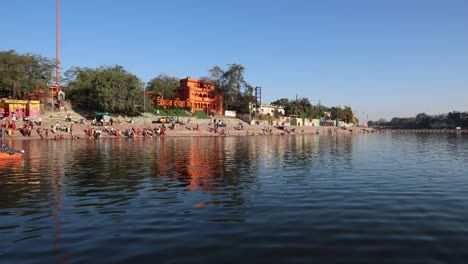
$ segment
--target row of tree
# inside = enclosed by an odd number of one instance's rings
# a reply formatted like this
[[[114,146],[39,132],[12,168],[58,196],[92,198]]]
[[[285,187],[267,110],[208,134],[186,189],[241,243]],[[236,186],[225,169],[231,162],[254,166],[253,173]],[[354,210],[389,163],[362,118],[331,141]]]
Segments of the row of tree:
[[[67,83],[63,88],[72,104],[83,108],[107,112],[118,113],[129,115],[137,115],[142,112],[144,103],[143,84],[136,76],[128,72],[121,66],[115,66],[111,67],[100,67],[95,69],[87,68],[82,68],[76,67],[69,70],[65,73]]]
[[[143,106],[148,106],[146,110],[156,110],[156,106],[152,105],[147,96],[143,96],[143,91],[151,92],[156,96],[160,96],[164,98],[174,98],[179,84],[179,78],[165,74],[161,74],[149,81],[146,85],[139,80],[136,76],[128,72],[121,66],[115,66],[111,67],[102,67],[94,69],[75,67],[65,73],[67,85],[63,87],[72,103],[83,107],[95,109],[102,111],[123,113],[133,115],[143,111]],[[253,101],[252,91],[253,87],[244,80],[244,66],[237,64],[232,64],[226,71],[217,66],[213,67],[210,71],[210,76],[199,79],[215,83],[215,90],[214,95],[218,94],[223,95],[225,109],[234,110],[243,113],[249,113],[249,102]]]
[[[395,117],[388,121],[384,119],[380,119],[376,121],[369,121],[369,126],[374,127],[382,127],[405,128],[447,128],[464,127],[468,127],[468,112],[462,112],[454,111],[448,113],[436,115],[428,115],[425,113],[420,113],[413,117],[409,117],[403,118]]]
[[[45,88],[49,82],[53,81],[54,65],[55,65],[53,60],[34,54],[19,54],[13,50],[7,51],[0,51],[0,96],[7,96],[15,99],[24,98],[27,93],[41,88]]]
[[[253,95],[253,86],[246,81],[244,77],[245,68],[239,64],[230,64],[228,69],[223,69],[218,66],[215,66],[209,71],[211,75],[200,78],[203,80],[211,82],[215,84],[216,89],[215,93],[218,94],[223,95],[224,103],[224,109],[236,111],[240,113],[249,113],[249,103],[257,101]]]
[[[146,110],[156,110],[143,91],[151,91],[154,95],[169,98],[176,96],[176,90],[179,85],[179,77],[162,74],[155,77],[145,84],[139,78],[119,65],[94,68],[88,68],[74,67],[65,72],[64,82],[61,87],[66,93],[72,104],[86,109],[130,115],[136,115]],[[14,51],[0,52],[0,95],[7,96],[17,99],[22,98],[29,92],[36,91],[40,88],[46,88],[48,83],[53,83],[54,77],[54,64],[53,60],[32,54],[19,54]],[[250,103],[256,104],[256,100],[253,94],[253,86],[246,81],[244,76],[245,68],[239,64],[229,64],[227,70],[215,65],[209,72],[207,76],[201,77],[200,79],[214,83],[216,88],[213,95],[222,95],[224,100],[224,109],[237,111],[239,113],[250,113]],[[329,107],[312,105],[307,97],[296,100],[291,100],[284,98],[271,103],[285,107],[286,115],[297,115],[303,118],[321,118],[326,117],[351,123],[356,121],[351,107]]]
[[[135,115],[144,111],[144,105],[151,109],[150,98],[144,97],[144,91],[152,91],[154,95],[166,98],[173,98],[179,85],[179,77],[161,74],[150,80],[146,85],[138,77],[130,73],[121,66],[108,67],[88,68],[74,67],[65,72],[64,84],[60,88],[66,92],[68,98],[73,104],[84,108],[108,112],[116,112],[131,115]],[[36,91],[40,88],[46,89],[48,83],[53,83],[54,75],[54,64],[53,60],[34,54],[19,54],[12,50],[10,51],[0,52],[0,96],[7,96],[15,99],[24,98],[28,92]],[[237,111],[243,113],[249,113],[249,104],[253,99],[252,93],[253,88],[244,78],[245,68],[239,64],[232,64],[226,69],[216,66],[210,70],[208,76],[201,77],[202,80],[213,82],[216,88],[215,94],[223,95],[225,109]]]
[[[314,119],[319,118],[323,118],[335,120],[343,121],[347,123],[357,123],[358,121],[355,116],[350,106],[345,106],[344,108],[338,107],[329,107],[321,105],[314,105],[308,100],[310,99],[304,97],[295,100],[291,100],[284,98],[277,100],[271,103],[272,105],[284,107],[286,116],[292,115],[296,115],[302,118]]]

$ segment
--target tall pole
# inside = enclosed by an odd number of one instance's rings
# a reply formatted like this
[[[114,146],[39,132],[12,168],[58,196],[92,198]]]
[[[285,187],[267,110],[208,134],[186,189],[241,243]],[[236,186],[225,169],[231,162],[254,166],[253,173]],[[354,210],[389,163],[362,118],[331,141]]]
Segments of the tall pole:
[[[321,105],[320,99],[319,98],[319,102],[318,109],[319,119],[321,119],[320,107]]]
[[[59,26],[60,18],[60,12],[59,14],[60,6],[60,0],[56,0],[56,83],[55,88],[57,92],[58,93],[60,85],[60,77],[59,66],[60,62],[59,55],[59,34],[60,24]],[[54,92],[54,88],[52,88],[51,93],[51,109],[53,113],[54,98],[53,97]]]
[[[59,66],[60,61],[59,56],[59,32],[60,24],[59,26],[60,19],[60,15],[59,11],[60,7],[60,0],[56,0],[56,85],[58,89],[60,83]]]

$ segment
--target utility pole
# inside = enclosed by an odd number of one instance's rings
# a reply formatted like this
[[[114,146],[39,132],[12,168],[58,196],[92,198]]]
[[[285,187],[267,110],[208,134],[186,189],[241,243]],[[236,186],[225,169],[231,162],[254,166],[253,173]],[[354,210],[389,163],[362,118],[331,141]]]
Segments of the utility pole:
[[[319,103],[318,108],[319,112],[318,110],[320,120],[321,118],[320,107],[321,105],[320,100],[319,98]]]
[[[144,86],[143,97],[144,108],[143,112],[146,112],[146,102],[145,104],[146,100],[146,86]]]
[[[60,18],[60,0],[56,0],[56,74],[56,80],[55,87],[57,94],[58,94],[60,87],[60,79],[59,64],[60,66],[59,51],[60,45],[59,40],[59,36],[60,24],[59,26]],[[53,114],[54,100],[54,88],[52,88],[51,91],[51,110]]]
[[[59,63],[60,65],[59,52],[59,34],[60,24],[59,26],[60,18],[60,0],[56,0],[56,82],[57,90],[58,90],[60,82]]]

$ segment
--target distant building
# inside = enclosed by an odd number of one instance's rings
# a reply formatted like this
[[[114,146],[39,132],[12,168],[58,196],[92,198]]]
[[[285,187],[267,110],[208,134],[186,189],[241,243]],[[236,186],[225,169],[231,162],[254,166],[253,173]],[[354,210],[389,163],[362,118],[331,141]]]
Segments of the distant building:
[[[266,115],[267,114],[273,115],[275,114],[275,110],[279,115],[285,115],[285,112],[284,107],[280,106],[276,106],[264,104],[261,104],[259,108],[255,108],[255,104],[250,103],[249,105],[251,112],[254,111],[258,110],[257,114],[262,114]]]
[[[188,77],[180,80],[180,84],[176,91],[178,97],[180,101],[187,101],[187,106],[191,107],[191,111],[192,113],[197,110],[202,110],[210,114],[215,113],[223,115],[223,95],[215,95],[215,85],[212,83],[200,80],[194,79]]]

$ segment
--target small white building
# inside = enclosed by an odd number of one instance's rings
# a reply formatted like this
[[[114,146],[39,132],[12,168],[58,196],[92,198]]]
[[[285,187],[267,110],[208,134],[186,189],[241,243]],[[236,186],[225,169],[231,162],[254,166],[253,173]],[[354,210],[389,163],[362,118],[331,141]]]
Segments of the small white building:
[[[280,115],[284,115],[285,113],[284,107],[280,106],[276,106],[264,104],[261,104],[259,108],[257,108],[256,109],[255,104],[250,103],[249,106],[251,112],[256,111],[258,111],[257,114],[265,114],[263,115],[269,114],[273,116],[276,110]]]

